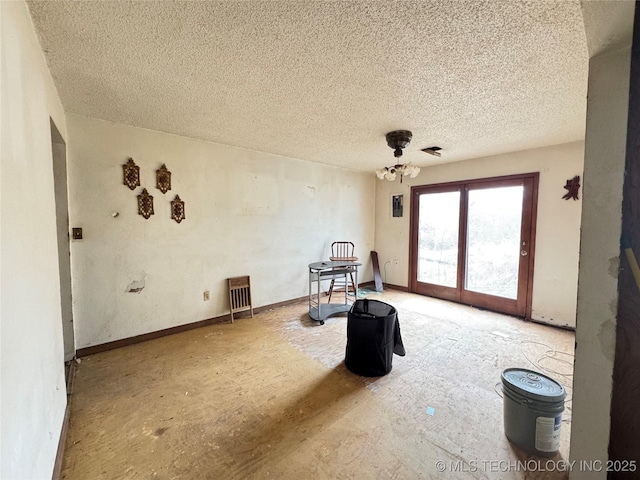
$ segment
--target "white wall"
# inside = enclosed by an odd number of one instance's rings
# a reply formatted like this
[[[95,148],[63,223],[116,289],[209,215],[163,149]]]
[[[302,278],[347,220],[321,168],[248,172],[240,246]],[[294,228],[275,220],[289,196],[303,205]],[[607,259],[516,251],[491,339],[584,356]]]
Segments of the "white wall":
[[[517,152],[424,168],[416,179],[404,179],[402,185],[397,181],[376,180],[376,225],[375,244],[379,255],[384,282],[408,287],[409,252],[410,186],[533,172],[540,172],[532,311],[532,318],[552,325],[575,327],[579,244],[582,190],[579,201],[561,199],[566,192],[563,188],[567,180],[576,175],[582,176],[584,149],[583,141]],[[391,218],[391,194],[404,193],[404,216],[400,218]],[[386,262],[386,280],[383,266]],[[393,259],[398,259],[397,266]]]
[[[612,379],[615,352],[618,279],[624,171],[626,148],[630,61],[630,46],[619,50],[602,54],[590,60],[584,186],[585,195],[582,226],[575,361],[573,413],[571,443],[571,460],[599,460],[605,462],[608,457]],[[574,478],[606,478],[606,472],[584,473]]]
[[[73,359],[75,355],[75,347],[73,326],[70,257],[70,248],[68,214],[67,174],[66,161],[66,146],[61,139],[56,137],[57,132],[52,132],[53,142],[52,148],[56,211],[59,274],[60,280],[61,306],[64,352],[65,361]]]
[[[51,477],[66,404],[57,248],[50,121],[50,115],[64,137],[65,133],[64,113],[45,62],[25,2],[0,2],[1,32],[1,264],[1,398],[0,415],[2,452],[1,456],[0,477],[4,479],[43,479]]]
[[[82,117],[68,115],[68,159],[71,227],[83,227],[84,239],[71,244],[76,347],[81,348],[218,316],[228,313],[226,278],[249,274],[251,278],[254,306],[267,305],[307,295],[308,289],[308,263],[328,258],[332,240],[350,240],[356,244],[356,255],[363,259],[362,281],[373,279],[368,254],[373,249],[375,180],[371,175]],[[132,191],[122,183],[122,166],[130,156],[141,169],[141,186]],[[155,215],[147,220],[137,214],[137,196],[144,186],[154,198]],[[172,189],[165,196],[155,186],[155,172],[164,162],[172,174]],[[186,203],[186,220],[179,224],[170,218],[169,203],[177,193]],[[130,282],[143,281],[144,289],[139,293],[127,293]],[[203,301],[204,290],[211,291],[211,301]]]

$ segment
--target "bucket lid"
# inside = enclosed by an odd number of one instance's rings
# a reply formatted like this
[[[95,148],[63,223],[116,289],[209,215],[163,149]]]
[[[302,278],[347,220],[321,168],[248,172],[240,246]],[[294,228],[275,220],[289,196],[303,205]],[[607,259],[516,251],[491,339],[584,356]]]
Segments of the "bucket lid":
[[[511,368],[504,370],[501,376],[503,385],[530,399],[552,402],[563,401],[566,395],[564,387],[554,380],[540,373],[525,369],[519,368]]]

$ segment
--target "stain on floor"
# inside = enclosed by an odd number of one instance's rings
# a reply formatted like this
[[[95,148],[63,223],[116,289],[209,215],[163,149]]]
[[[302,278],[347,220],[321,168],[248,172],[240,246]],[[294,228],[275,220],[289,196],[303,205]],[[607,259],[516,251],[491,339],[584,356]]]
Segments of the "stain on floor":
[[[62,473],[64,479],[351,479],[438,479],[442,478],[567,479],[564,471],[496,471],[501,466],[538,459],[511,446],[504,435],[500,374],[505,368],[520,367],[542,371],[566,386],[568,395],[561,431],[561,447],[553,462],[568,460],[574,333],[435,299],[389,290],[373,298],[393,304],[398,310],[407,356],[394,356],[392,373],[380,378],[364,378],[349,372],[343,364],[346,341],[346,315],[330,317],[322,327],[308,318],[306,302],[258,313],[254,318],[238,318],[235,323],[210,326],[86,357],[77,367],[71,403],[71,415]]]

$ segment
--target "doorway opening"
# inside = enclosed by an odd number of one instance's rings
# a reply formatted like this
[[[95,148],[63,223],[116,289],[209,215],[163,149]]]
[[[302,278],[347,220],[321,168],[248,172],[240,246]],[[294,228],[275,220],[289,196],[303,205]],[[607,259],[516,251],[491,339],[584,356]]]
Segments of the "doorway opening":
[[[432,185],[412,187],[411,203],[410,290],[414,292],[531,319],[531,302],[533,279],[538,173],[525,174]]]
[[[68,194],[66,151],[66,144],[54,122],[50,118],[51,142],[53,165],[54,188],[55,200],[59,269],[62,325],[64,348],[64,361],[68,362],[75,357],[75,348],[72,303],[69,227]]]

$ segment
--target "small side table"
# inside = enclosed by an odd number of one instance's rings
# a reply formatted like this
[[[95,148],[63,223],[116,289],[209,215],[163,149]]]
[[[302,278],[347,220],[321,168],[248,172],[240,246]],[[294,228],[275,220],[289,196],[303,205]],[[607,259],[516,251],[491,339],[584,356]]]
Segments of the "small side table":
[[[353,302],[357,299],[358,285],[358,267],[363,264],[351,261],[323,261],[309,264],[309,317],[323,325],[326,318],[335,314],[349,311]],[[322,290],[321,285],[322,281],[327,280],[331,280],[344,277],[345,291],[344,303],[330,303],[322,304],[321,299]],[[348,277],[350,274],[354,276],[355,290],[353,293],[349,293],[349,286]]]

